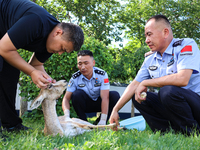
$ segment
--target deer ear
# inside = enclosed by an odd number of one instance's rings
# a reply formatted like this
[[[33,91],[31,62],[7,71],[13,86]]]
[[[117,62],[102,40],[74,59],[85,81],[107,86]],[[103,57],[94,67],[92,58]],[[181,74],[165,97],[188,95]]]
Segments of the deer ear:
[[[30,107],[31,109],[35,109],[40,106],[45,97],[44,95],[40,95],[36,97],[33,101]]]

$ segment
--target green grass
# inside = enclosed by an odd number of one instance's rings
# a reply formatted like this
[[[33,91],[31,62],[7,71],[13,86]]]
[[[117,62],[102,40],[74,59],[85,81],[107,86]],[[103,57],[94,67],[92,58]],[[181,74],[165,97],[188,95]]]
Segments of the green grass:
[[[179,150],[185,150],[200,149],[200,137],[196,136],[187,137],[181,134],[174,134],[171,132],[161,135],[160,132],[153,133],[148,127],[143,131],[132,130],[118,131],[107,130],[103,131],[94,130],[72,138],[62,138],[59,136],[54,137],[50,136],[44,136],[43,131],[44,124],[43,120],[33,122],[31,119],[23,119],[24,125],[28,126],[33,128],[33,131],[25,131],[17,133],[4,133],[10,137],[6,142],[0,141],[0,150],[60,150],[135,150]],[[93,117],[90,121],[94,121]]]

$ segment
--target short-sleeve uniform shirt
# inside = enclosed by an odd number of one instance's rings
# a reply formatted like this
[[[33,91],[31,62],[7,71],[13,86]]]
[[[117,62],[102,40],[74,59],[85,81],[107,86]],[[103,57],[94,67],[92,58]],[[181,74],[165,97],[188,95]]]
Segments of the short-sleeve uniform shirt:
[[[72,92],[73,92],[78,89],[85,91],[85,92],[89,97],[95,101],[97,100],[100,95],[100,91],[103,90],[109,90],[110,86],[110,85],[107,73],[103,70],[97,67],[93,67],[93,75],[91,79],[89,80],[84,76],[82,75],[80,71],[78,71],[72,75],[72,76],[68,84],[67,91]]]
[[[200,52],[196,43],[193,39],[188,38],[180,39],[176,39],[174,38],[168,47],[165,51],[162,56],[157,52],[156,52],[151,55],[146,57],[140,70],[139,70],[135,79],[136,81],[141,82],[144,80],[154,78],[158,78],[167,75],[174,74],[184,69],[189,69],[193,70],[191,77],[187,86],[181,88],[189,89],[195,92],[200,95]]]
[[[49,14],[45,9],[31,1],[27,0],[0,0],[0,38],[2,38],[5,34],[7,32],[12,42],[17,49],[21,48],[30,51],[35,52],[36,56],[37,59],[41,62],[43,62],[49,58],[52,54],[48,53],[46,47],[46,41],[49,34],[53,29],[59,22],[56,18]]]

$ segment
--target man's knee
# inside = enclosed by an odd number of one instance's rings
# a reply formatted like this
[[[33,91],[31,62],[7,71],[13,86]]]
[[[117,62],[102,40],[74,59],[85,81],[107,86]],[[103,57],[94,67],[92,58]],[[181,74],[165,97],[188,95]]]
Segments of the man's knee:
[[[116,104],[120,97],[119,93],[116,91],[110,91],[109,93],[109,97],[110,101],[112,101]]]
[[[73,103],[76,102],[81,101],[79,100],[83,99],[83,97],[85,93],[83,90],[78,89],[72,93],[72,97],[71,98]]]
[[[159,98],[159,99],[163,105],[168,105],[168,104],[172,105],[171,104],[172,97],[179,97],[178,94],[179,96],[179,92],[178,92],[180,88],[176,86],[166,85],[168,86],[165,86],[160,89],[158,94]]]

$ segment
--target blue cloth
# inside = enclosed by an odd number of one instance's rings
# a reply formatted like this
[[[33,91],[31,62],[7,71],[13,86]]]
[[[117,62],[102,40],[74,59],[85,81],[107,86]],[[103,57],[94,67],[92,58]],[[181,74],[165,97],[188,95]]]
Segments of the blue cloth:
[[[100,95],[100,91],[103,90],[109,90],[110,88],[110,84],[109,82],[107,73],[103,70],[97,67],[93,67],[93,75],[91,79],[89,80],[84,76],[79,71],[73,74],[71,79],[70,80],[68,84],[67,91],[72,92],[73,92],[78,89],[80,89],[84,91],[89,97],[95,101],[97,100]]]
[[[189,89],[196,93],[200,95],[200,71],[199,73],[200,67],[200,52],[196,43],[193,39],[188,38],[182,39],[176,39],[174,38],[171,42],[168,47],[165,51],[162,56],[161,56],[159,52],[155,52],[155,53],[151,55],[146,57],[141,68],[137,74],[136,78],[135,79],[136,81],[141,82],[144,80],[154,78],[158,78],[167,75],[174,74],[184,69],[191,69],[193,70],[193,74],[192,74],[190,79],[188,85],[181,88]]]

